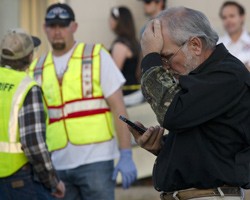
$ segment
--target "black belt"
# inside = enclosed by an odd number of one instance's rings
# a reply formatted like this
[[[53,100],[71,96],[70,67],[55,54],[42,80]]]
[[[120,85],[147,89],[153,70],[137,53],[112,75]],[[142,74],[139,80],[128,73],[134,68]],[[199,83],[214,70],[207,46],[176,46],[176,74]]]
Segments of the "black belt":
[[[191,188],[193,189],[182,190],[174,192],[167,193],[165,192],[161,193],[161,200],[186,200],[194,198],[208,197],[219,196],[241,196],[241,189],[238,187],[223,186],[223,187],[216,188],[212,189],[199,189]]]

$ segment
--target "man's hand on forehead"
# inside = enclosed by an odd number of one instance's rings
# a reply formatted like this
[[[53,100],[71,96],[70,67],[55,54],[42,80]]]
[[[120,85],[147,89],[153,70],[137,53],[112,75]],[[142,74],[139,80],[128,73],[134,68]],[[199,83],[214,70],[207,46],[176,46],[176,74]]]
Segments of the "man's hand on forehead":
[[[143,56],[145,56],[150,53],[154,52],[159,53],[162,51],[163,45],[163,40],[161,27],[161,23],[159,19],[154,19],[149,22],[142,36],[141,43],[141,45]]]

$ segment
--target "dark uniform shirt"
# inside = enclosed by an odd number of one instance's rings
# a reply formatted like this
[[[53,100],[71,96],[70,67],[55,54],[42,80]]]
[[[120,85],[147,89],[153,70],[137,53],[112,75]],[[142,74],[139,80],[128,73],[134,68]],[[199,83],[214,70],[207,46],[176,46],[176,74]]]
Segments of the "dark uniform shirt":
[[[213,188],[225,185],[238,186],[245,188],[249,188],[250,176],[250,90],[250,74],[242,63],[228,52],[224,45],[219,44],[209,58],[197,68],[188,75],[184,76],[180,76],[179,81],[180,90],[174,95],[171,104],[165,108],[165,115],[162,123],[163,127],[169,130],[169,134],[165,139],[164,145],[156,160],[153,172],[153,177],[155,188],[160,191],[173,191],[190,188]],[[144,75],[157,66],[161,66],[161,59],[159,54],[152,53],[143,58],[142,65]],[[158,93],[160,101],[164,103],[165,94]],[[163,83],[162,87],[167,90]]]

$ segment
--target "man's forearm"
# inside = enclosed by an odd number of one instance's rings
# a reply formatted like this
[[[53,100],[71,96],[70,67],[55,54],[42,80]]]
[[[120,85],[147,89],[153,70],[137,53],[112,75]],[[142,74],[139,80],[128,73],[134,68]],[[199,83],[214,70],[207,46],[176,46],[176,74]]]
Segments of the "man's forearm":
[[[126,118],[127,114],[126,109],[123,101],[123,97],[121,89],[119,89],[115,92],[109,97],[107,99],[109,105],[114,118],[114,122],[116,131],[117,137],[119,143],[119,147],[120,149],[124,149],[131,148],[131,136],[129,131],[125,123],[120,120],[119,119],[119,115],[124,115]]]
[[[159,53],[151,53],[147,55],[142,59],[141,65],[142,75],[148,70],[152,68],[152,67],[161,66],[162,66],[162,63],[161,58]]]

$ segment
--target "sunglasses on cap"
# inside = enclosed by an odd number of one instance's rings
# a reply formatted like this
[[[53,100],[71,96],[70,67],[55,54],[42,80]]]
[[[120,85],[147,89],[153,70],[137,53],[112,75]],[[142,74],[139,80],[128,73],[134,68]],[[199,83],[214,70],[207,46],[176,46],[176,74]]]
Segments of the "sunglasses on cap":
[[[58,18],[63,20],[70,19],[71,19],[71,17],[69,13],[64,9],[59,7],[60,8],[55,8],[49,11],[46,16],[46,20],[48,20]]]

